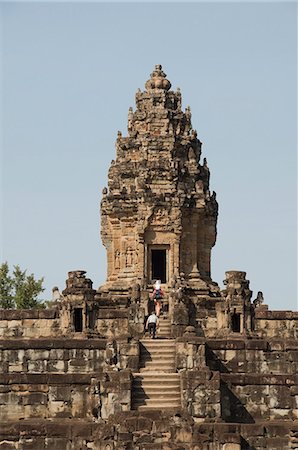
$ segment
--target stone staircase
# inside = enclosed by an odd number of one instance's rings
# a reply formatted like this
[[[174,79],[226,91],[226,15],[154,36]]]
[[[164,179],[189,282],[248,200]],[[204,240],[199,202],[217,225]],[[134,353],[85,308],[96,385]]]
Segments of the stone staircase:
[[[171,373],[175,372],[175,341],[168,339],[144,339],[140,341],[140,372],[166,372]]]
[[[140,367],[139,372],[134,374],[132,389],[132,409],[139,410],[161,409],[166,410],[178,410],[181,406],[180,374],[175,373],[175,341],[168,339],[145,339],[140,342]]]
[[[157,330],[156,337],[159,338],[170,338],[171,334],[171,323],[170,319],[166,316],[165,315],[161,315],[159,318],[159,326]]]

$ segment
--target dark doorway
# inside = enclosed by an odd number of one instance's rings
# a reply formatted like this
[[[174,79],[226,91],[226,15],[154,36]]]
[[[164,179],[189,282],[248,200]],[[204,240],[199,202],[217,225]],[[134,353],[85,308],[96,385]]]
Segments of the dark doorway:
[[[240,332],[240,314],[235,312],[232,315],[231,319],[232,331],[235,332]]]
[[[74,311],[74,326],[75,332],[82,332],[83,328],[83,319],[82,308],[75,308]]]
[[[155,280],[161,280],[162,284],[167,282],[167,272],[166,249],[159,249],[153,250],[152,248],[151,253],[151,257],[152,277],[152,281]]]

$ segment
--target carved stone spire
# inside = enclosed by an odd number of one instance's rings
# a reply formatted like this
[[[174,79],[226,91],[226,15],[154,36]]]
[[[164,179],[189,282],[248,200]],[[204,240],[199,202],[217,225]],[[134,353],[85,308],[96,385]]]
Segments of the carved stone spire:
[[[181,109],[181,92],[170,90],[171,85],[161,67],[157,65],[146,85],[146,90],[136,92],[136,109],[129,108],[128,119],[128,137],[119,133],[116,142],[117,157],[109,169],[108,184],[108,192],[102,200],[101,206],[102,228],[101,235],[108,252],[108,279],[111,283],[135,280],[150,282],[157,277],[160,270],[166,283],[173,275],[178,276],[182,271],[187,280],[210,280],[210,253],[216,238],[217,203],[214,195],[209,194],[209,170],[205,164],[200,165],[201,143],[192,127],[190,108]]]

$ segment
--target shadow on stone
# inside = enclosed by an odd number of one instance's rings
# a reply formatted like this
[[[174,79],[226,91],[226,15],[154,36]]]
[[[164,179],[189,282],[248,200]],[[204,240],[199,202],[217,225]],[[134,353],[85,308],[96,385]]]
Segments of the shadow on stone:
[[[241,450],[257,450],[257,448],[255,446],[251,445],[241,436]]]
[[[218,371],[222,373],[229,373],[229,371],[223,363],[215,353],[209,348],[207,344],[206,345],[206,363],[210,370],[214,371]]]
[[[149,397],[145,392],[144,388],[143,388],[140,386],[138,386],[138,387],[134,389],[134,393],[132,396],[132,410],[137,410],[138,408],[138,407],[146,405],[146,401]]]
[[[255,421],[251,415],[246,409],[239,399],[232,391],[227,384],[221,381],[220,391],[221,399],[221,415],[223,420],[230,423],[255,423]]]
[[[141,343],[140,344],[140,368],[144,368],[145,367],[147,362],[152,361],[152,357],[150,353],[146,347]]]

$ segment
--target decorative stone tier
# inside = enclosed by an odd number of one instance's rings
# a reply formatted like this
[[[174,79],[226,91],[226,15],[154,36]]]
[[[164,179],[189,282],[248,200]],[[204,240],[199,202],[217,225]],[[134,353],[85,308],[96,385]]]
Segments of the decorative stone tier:
[[[0,443],[3,449],[16,450],[22,449],[31,450],[60,450],[65,449],[70,450],[87,449],[96,450],[114,450],[124,448],[136,450],[171,450],[175,449],[196,450],[239,450],[251,448],[261,450],[289,450],[297,448],[298,424],[285,420],[281,423],[271,423],[267,421],[261,421],[257,424],[235,424],[213,423],[195,424],[188,416],[180,415],[167,415],[160,411],[142,412],[133,411],[128,413],[118,413],[106,424],[102,422],[96,423],[88,422],[77,419],[47,421],[42,419],[34,420],[25,420],[17,422],[2,422],[0,433]]]

